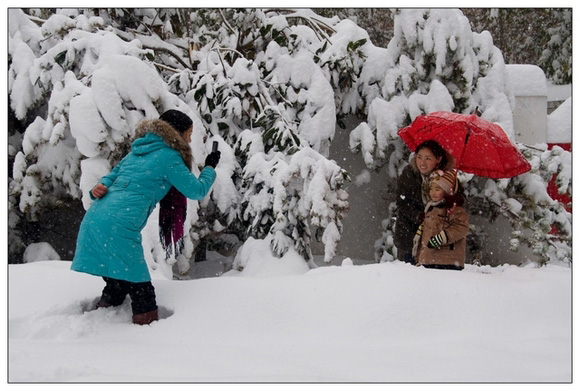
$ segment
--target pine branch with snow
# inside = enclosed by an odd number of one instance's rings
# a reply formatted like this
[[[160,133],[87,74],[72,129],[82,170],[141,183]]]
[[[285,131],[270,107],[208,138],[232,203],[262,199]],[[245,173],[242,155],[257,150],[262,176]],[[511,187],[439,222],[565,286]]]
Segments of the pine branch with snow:
[[[395,11],[395,33],[383,57],[387,63],[384,74],[374,73],[372,81],[361,82],[361,95],[367,97],[367,121],[362,123],[350,133],[351,150],[361,153],[368,167],[376,170],[387,165],[387,175],[395,179],[405,164],[404,149],[396,132],[420,115],[441,110],[469,113],[477,109],[486,120],[500,124],[510,139],[514,138],[512,111],[514,99],[507,86],[506,71],[502,55],[488,32],[476,33],[471,31],[467,20],[459,10],[434,10],[406,9]],[[514,228],[512,247],[515,251],[521,242],[528,245],[544,264],[551,258],[569,262],[571,246],[569,229],[571,216],[563,207],[548,196],[546,188],[553,175],[557,175],[557,182],[561,193],[570,192],[569,183],[570,164],[565,152],[557,148],[551,151],[545,151],[540,159],[534,149],[520,146],[526,157],[535,161],[531,172],[509,180],[487,182],[482,190],[477,188],[483,183],[470,176],[464,177],[464,185],[470,190],[469,197],[484,198],[494,195],[488,205],[490,219],[501,213],[509,218]],[[376,242],[377,260],[394,258],[393,247],[389,242],[393,221],[390,217],[385,220],[383,236]],[[373,57],[381,58],[375,50],[365,65],[372,64]],[[558,237],[549,232],[554,225],[558,227]],[[369,78],[370,73],[363,68],[360,76]],[[524,227],[532,232],[522,236]],[[481,201],[473,200],[478,206]]]
[[[538,256],[540,264],[547,264],[550,260],[570,265],[572,244],[571,225],[571,214],[562,203],[552,199],[547,191],[547,185],[555,176],[557,183],[560,183],[559,192],[571,196],[570,176],[571,154],[558,146],[549,151],[545,146],[531,146],[520,145],[520,149],[532,165],[531,171],[510,179],[495,180],[480,178],[464,178],[473,213],[488,216],[492,222],[501,214],[508,219],[512,227],[510,249],[516,252],[522,244],[531,248],[533,253]]]
[[[119,9],[93,15],[91,10],[54,14],[34,29],[20,10],[15,10],[15,20],[30,27],[30,39],[14,34],[11,56],[24,52],[23,61],[12,61],[11,105],[22,119],[34,111],[41,99],[48,106],[47,115],[37,112],[38,118],[24,133],[22,151],[15,157],[13,194],[19,201],[19,209],[29,214],[46,209],[60,197],[83,198],[84,206],[90,206],[89,189],[128,152],[135,127],[143,118],[155,118],[168,107],[181,109],[192,116],[195,130],[192,152],[198,167],[202,165],[207,140],[221,142],[222,157],[213,194],[201,208],[191,204],[186,224],[190,232],[185,241],[185,258],[191,258],[198,244],[206,237],[219,238],[221,233],[233,233],[242,241],[253,235],[272,234],[274,251],[280,255],[293,245],[313,267],[310,247],[311,227],[324,230],[322,239],[327,249],[326,260],[330,260],[340,239],[341,221],[348,204],[346,192],[342,188],[347,174],[326,157],[335,131],[336,115],[333,87],[312,55],[314,51],[324,55],[333,30],[330,22],[308,10],[198,10],[187,12],[172,10],[141,10],[131,14]],[[248,203],[245,210],[239,203],[252,191],[243,184],[260,174],[250,164],[259,156],[273,164],[283,175],[268,192],[271,199],[253,210]],[[188,268],[183,260],[170,259],[165,267],[158,258],[158,244],[146,234],[145,252],[151,267],[165,269],[176,262],[182,273]],[[26,42],[39,42],[38,30],[47,37],[40,46],[28,49]],[[174,34],[181,27],[191,32],[185,40]],[[17,89],[28,80],[37,80],[26,88]],[[261,227],[251,222],[259,212]],[[349,46],[352,53],[360,42]],[[292,210],[297,204],[302,208],[299,212]],[[306,167],[300,159],[313,164]],[[203,208],[215,213],[203,213]]]
[[[327,262],[334,254],[349,201],[344,186],[349,174],[328,157],[337,126],[347,114],[365,118],[350,134],[350,149],[361,153],[369,169],[383,169],[393,182],[408,160],[408,151],[396,133],[420,114],[441,110],[470,113],[478,109],[484,119],[500,124],[511,139],[514,133],[512,115],[514,99],[507,87],[504,59],[488,32],[473,33],[461,11],[450,9],[406,9],[394,11],[395,31],[387,49],[373,46],[366,31],[350,20],[323,18],[308,9],[117,9],[62,9],[43,20],[44,11],[33,17],[18,9],[9,9],[9,104],[16,118],[27,126],[22,135],[10,136],[10,156],[14,161],[10,183],[9,215],[15,236],[19,226],[64,199],[82,197],[85,208],[91,203],[86,192],[128,152],[135,127],[144,118],[155,118],[164,110],[175,107],[189,114],[194,122],[192,149],[195,173],[202,166],[212,141],[219,141],[222,157],[212,195],[201,203],[189,202],[184,258],[167,262],[160,258],[158,238],[148,232],[155,223],[154,213],[143,237],[149,266],[170,271],[174,261],[183,273],[203,240],[210,239],[213,247],[232,246],[232,235],[241,243],[251,237],[269,240],[273,251],[280,256],[294,247],[312,266],[311,239],[323,240]],[[566,151],[522,148],[535,170],[510,181],[492,181],[480,188],[478,179],[465,177],[462,182],[479,197],[487,191],[497,195],[498,204],[489,204],[490,216],[501,214],[514,217],[514,247],[525,242],[541,253],[566,260],[570,251],[569,232],[571,216],[544,195],[547,182],[555,174],[560,192],[570,193],[570,156]],[[378,259],[392,260],[392,219],[388,219],[376,246]],[[551,225],[558,225],[559,237],[544,231]],[[531,228],[533,239],[519,233]]]

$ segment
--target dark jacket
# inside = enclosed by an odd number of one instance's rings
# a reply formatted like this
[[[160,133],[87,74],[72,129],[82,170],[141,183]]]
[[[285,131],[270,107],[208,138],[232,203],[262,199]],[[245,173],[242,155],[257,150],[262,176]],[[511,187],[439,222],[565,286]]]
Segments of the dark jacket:
[[[396,221],[394,233],[394,244],[398,250],[407,253],[411,253],[413,248],[413,238],[420,224],[419,217],[423,215],[426,204],[423,199],[422,192],[425,191],[425,196],[428,200],[428,182],[424,182],[423,177],[416,165],[414,156],[408,165],[403,170],[397,181],[396,204]],[[454,168],[455,160],[449,155],[447,167],[436,167],[441,169],[448,170]],[[402,253],[397,255],[401,257]]]
[[[416,167],[413,161],[404,168],[397,182],[396,205],[396,221],[394,235],[394,243],[398,250],[408,253],[412,252],[414,236],[419,226],[419,217],[423,212],[425,207],[422,197],[422,175]]]

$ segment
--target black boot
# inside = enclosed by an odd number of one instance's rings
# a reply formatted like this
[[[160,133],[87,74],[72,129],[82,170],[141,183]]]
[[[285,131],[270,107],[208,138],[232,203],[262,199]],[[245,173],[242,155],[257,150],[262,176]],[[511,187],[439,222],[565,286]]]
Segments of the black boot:
[[[96,305],[96,309],[103,308],[107,308],[112,306],[112,305],[108,303],[101,298],[97,304]]]

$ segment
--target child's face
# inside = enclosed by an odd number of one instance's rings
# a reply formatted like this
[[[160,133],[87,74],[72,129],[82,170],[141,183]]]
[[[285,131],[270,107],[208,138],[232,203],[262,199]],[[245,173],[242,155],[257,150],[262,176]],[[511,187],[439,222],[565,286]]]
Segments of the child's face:
[[[436,202],[440,201],[444,199],[446,193],[445,192],[440,186],[433,182],[430,185],[430,196],[432,201]]]

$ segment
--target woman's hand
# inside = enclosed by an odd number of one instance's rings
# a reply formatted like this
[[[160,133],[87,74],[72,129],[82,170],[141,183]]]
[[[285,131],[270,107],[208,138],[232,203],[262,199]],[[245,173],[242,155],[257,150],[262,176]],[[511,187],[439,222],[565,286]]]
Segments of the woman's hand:
[[[98,199],[103,197],[107,194],[108,190],[108,188],[104,185],[100,183],[99,183],[91,190],[92,196]]]
[[[210,166],[215,169],[220,160],[221,155],[221,151],[215,151],[210,153],[207,157],[205,161],[205,166]]]

